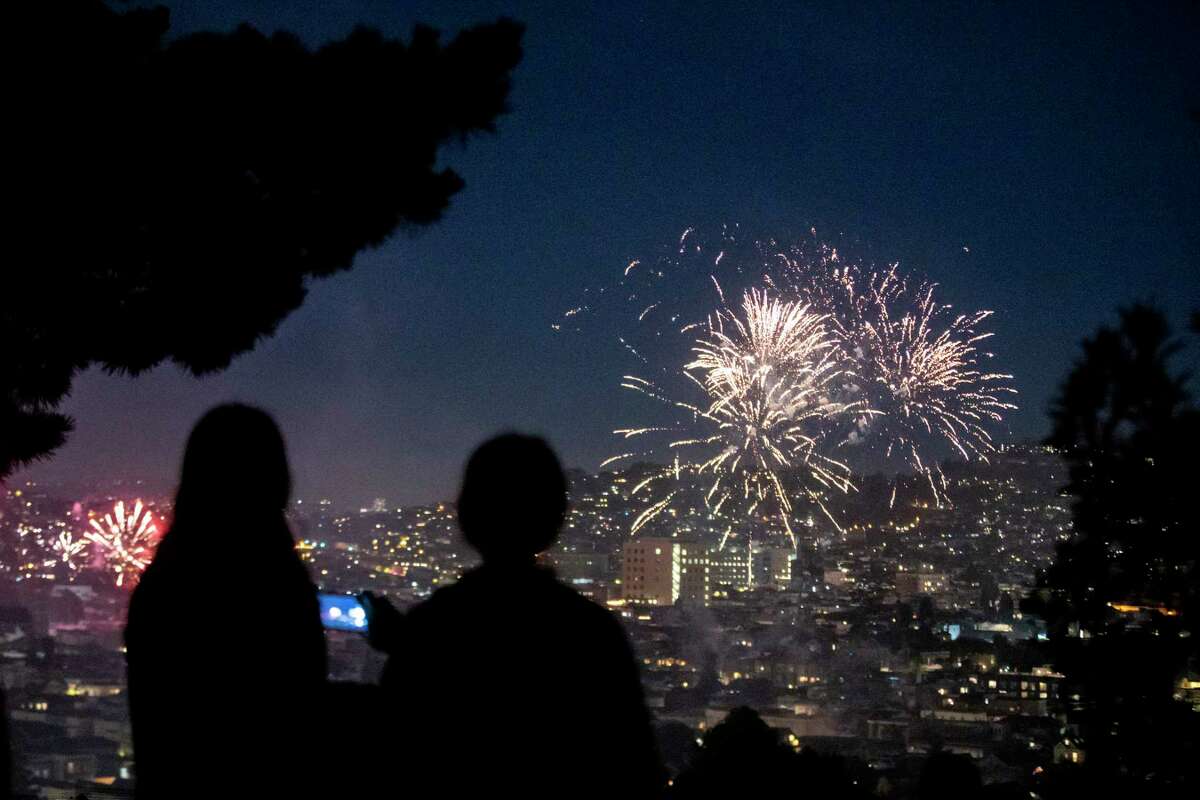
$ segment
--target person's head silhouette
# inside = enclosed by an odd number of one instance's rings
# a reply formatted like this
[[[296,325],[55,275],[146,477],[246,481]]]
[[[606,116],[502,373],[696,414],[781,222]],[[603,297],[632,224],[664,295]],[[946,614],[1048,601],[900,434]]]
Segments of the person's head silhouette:
[[[282,513],[290,496],[291,480],[283,437],[273,419],[262,410],[241,404],[227,404],[214,408],[204,415],[190,434],[185,452],[175,507],[176,520],[234,513],[256,515]]]
[[[458,506],[459,523],[466,539],[489,564],[527,563],[538,553],[550,547],[557,537],[567,509],[565,474],[553,450],[540,438],[508,432],[487,441],[474,452],[466,466]]]

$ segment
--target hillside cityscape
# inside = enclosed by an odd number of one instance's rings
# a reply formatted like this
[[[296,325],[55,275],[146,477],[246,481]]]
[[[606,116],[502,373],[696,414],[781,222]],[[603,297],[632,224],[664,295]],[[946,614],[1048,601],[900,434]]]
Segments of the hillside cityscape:
[[[1047,766],[1085,761],[1087,748],[1073,735],[1067,711],[1082,698],[1050,664],[1044,624],[1019,609],[1058,543],[1071,535],[1070,499],[1062,493],[1066,470],[1054,450],[1040,444],[1004,447],[990,462],[947,465],[950,501],[939,507],[923,496],[919,481],[899,477],[894,501],[889,478],[868,475],[838,511],[838,524],[818,512],[803,519],[797,550],[770,524],[729,532],[706,512],[701,495],[630,537],[630,525],[645,503],[631,491],[649,464],[601,473],[569,471],[569,513],[561,540],[540,559],[563,581],[619,618],[633,643],[664,761],[671,772],[684,766],[699,737],[739,707],[750,707],[793,746],[844,757],[864,785],[884,793],[913,782],[921,758],[938,749],[972,756],[986,782],[1029,786]],[[170,499],[145,493],[140,484],[97,485],[85,496],[64,495],[59,486],[11,484],[0,495],[0,681],[8,695],[16,762],[34,796],[121,796],[130,791],[136,763],[127,708],[122,636],[128,592],[103,559],[74,563],[52,544],[65,536],[79,538],[116,503],[142,503],[159,525],[171,515]],[[301,555],[322,592],[377,592],[403,610],[453,582],[474,565],[472,551],[460,540],[452,502],[396,507],[381,499],[360,509],[343,509],[329,499],[295,499],[289,512]],[[239,574],[237,542],[214,546],[212,612],[218,627],[254,625],[254,576]],[[359,634],[327,630],[332,680],[377,681],[382,660]],[[1200,684],[1183,686],[1200,704]]]

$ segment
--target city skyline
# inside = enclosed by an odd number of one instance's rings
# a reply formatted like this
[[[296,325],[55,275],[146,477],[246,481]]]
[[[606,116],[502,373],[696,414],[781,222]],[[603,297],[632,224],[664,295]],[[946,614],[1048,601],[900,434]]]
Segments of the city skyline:
[[[0,486],[12,490],[22,489],[29,484],[73,497],[91,496],[116,497],[125,495],[113,491],[113,486],[126,486],[129,500],[134,500],[139,494],[155,496],[168,501],[175,491],[178,475],[120,474],[106,477],[84,478],[58,474],[52,470],[32,469],[18,472]],[[396,495],[353,490],[345,496],[315,489],[293,491],[292,504],[327,502],[337,509],[349,511],[369,508],[383,500],[388,508],[421,507],[455,503],[458,488],[457,479],[445,494],[402,499]],[[856,487],[848,496],[877,494],[878,498],[887,499],[893,478],[906,479],[920,485],[922,480],[918,474],[902,467],[896,470],[861,470],[852,472],[852,481]],[[663,465],[653,460],[642,460],[599,468],[564,463],[564,468],[569,475],[590,475],[619,474],[628,469]],[[1026,439],[998,443],[997,455],[1009,450],[1044,446],[1041,440]],[[968,464],[960,459],[949,458],[942,462],[944,466],[964,466]],[[874,483],[877,478],[889,479],[885,484]],[[869,485],[860,485],[865,479],[873,482]]]
[[[795,752],[807,747],[848,760],[860,782],[903,783],[938,743],[978,759],[987,781],[1022,781],[1040,765],[1060,764],[1062,735],[1049,715],[1058,705],[1063,677],[1034,647],[1046,631],[1039,620],[1021,617],[1016,606],[1070,527],[1069,511],[1055,488],[1064,465],[1044,446],[1006,449],[994,465],[970,464],[950,478],[962,504],[942,512],[920,508],[918,525],[908,504],[861,503],[843,535],[817,522],[796,554],[779,538],[745,539],[718,548],[719,531],[697,500],[670,525],[631,539],[628,524],[637,513],[636,468],[597,475],[574,472],[570,477],[571,506],[559,541],[539,559],[578,593],[607,609],[629,634],[663,745],[673,725],[694,741],[739,707],[750,706]],[[135,773],[122,659],[115,657],[130,587],[114,581],[111,566],[41,567],[23,575],[34,536],[87,527],[110,509],[108,501],[73,509],[71,500],[36,491],[0,491],[0,520],[13,534],[0,543],[1,599],[12,605],[0,618],[0,632],[39,631],[57,641],[55,661],[36,661],[28,636],[15,638],[1,667],[18,687],[8,694],[16,728],[39,725],[94,732],[89,737],[48,741],[22,750],[28,774],[41,783],[111,779],[126,790]],[[407,610],[478,566],[478,557],[461,538],[454,509],[441,505],[346,510],[309,502],[293,510],[297,551],[321,591],[349,595],[368,588]],[[381,666],[358,633],[328,631],[331,679],[368,682]],[[686,764],[667,747],[662,755],[673,774]],[[109,485],[113,497],[125,496],[131,487]],[[997,636],[1010,643],[992,652]]]

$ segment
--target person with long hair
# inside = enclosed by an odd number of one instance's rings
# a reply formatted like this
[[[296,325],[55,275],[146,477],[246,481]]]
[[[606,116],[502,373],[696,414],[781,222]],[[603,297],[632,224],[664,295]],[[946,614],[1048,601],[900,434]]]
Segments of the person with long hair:
[[[298,554],[284,514],[292,485],[283,437],[273,420],[263,411],[243,405],[223,405],[208,412],[192,430],[186,449],[171,523],[131,599],[125,636],[138,798],[312,796],[312,772],[327,671],[325,645],[314,586]]]

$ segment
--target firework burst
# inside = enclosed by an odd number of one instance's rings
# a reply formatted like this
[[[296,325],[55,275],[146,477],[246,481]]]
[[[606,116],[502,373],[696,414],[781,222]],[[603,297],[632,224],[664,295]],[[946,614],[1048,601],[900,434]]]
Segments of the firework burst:
[[[48,564],[61,564],[65,566],[72,572],[76,572],[80,570],[86,560],[86,555],[90,541],[86,538],[77,538],[69,531],[64,530],[50,542],[50,549],[53,557]]]
[[[993,335],[980,329],[992,311],[956,315],[950,306],[936,302],[934,283],[912,290],[898,272],[898,265],[874,272],[840,262],[835,250],[818,262],[787,261],[787,273],[794,291],[826,309],[838,336],[846,380],[841,389],[844,396],[860,398],[859,412],[838,447],[868,445],[925,478],[938,505],[946,499],[947,482],[938,463],[939,441],[964,458],[986,460],[995,447],[986,425],[1002,421],[1004,412],[1017,408],[1008,399],[1017,392],[1008,385],[1012,375],[980,369],[979,359],[994,357],[980,346]]]
[[[961,315],[935,299],[935,284],[911,284],[896,264],[880,270],[844,259],[833,246],[744,240],[735,227],[726,227],[719,241],[711,243],[689,228],[659,261],[633,260],[624,268],[619,286],[607,296],[628,304],[639,335],[625,334],[619,341],[641,364],[645,375],[626,375],[620,384],[673,410],[673,419],[658,424],[618,429],[615,434],[646,443],[605,461],[602,466],[634,458],[661,463],[635,484],[632,493],[646,502],[630,527],[632,533],[696,497],[690,487],[701,486],[704,508],[723,526],[722,545],[742,523],[776,521],[795,547],[794,519],[800,504],[819,510],[839,529],[826,500],[853,490],[851,461],[920,474],[939,505],[946,499],[948,484],[938,462],[949,455],[986,461],[995,446],[988,429],[1012,409],[1011,375],[982,369],[990,310]],[[604,288],[589,303],[563,315],[579,331],[580,315],[595,312]],[[723,285],[737,301],[729,306]]]
[[[111,513],[104,515],[103,519],[90,519],[90,525],[93,530],[87,532],[86,536],[101,552],[107,565],[115,574],[116,586],[133,585],[151,560],[157,541],[157,526],[152,515],[139,499],[128,513],[124,501],[118,501]]]
[[[831,390],[840,379],[836,342],[823,317],[808,306],[775,297],[756,289],[744,293],[740,313],[723,305],[704,322],[692,349],[693,359],[683,367],[682,374],[699,392],[701,401],[670,400],[658,386],[645,378],[628,375],[622,385],[686,412],[689,418],[674,426],[619,430],[626,438],[668,432],[677,433],[701,428],[701,435],[670,439],[666,448],[673,453],[673,464],[637,484],[632,493],[651,492],[662,481],[681,481],[681,459],[705,485],[704,502],[712,516],[731,521],[722,539],[722,546],[732,530],[732,521],[761,515],[779,521],[795,547],[795,534],[792,527],[793,496],[800,495],[825,510],[820,494],[827,489],[850,490],[849,467],[819,452],[820,441],[830,420],[850,411],[854,405],[830,400]],[[677,488],[650,504],[633,522],[634,533],[668,508]]]
[[[868,390],[872,407],[880,411],[887,456],[900,455],[914,471],[925,476],[937,502],[941,504],[948,484],[935,458],[922,458],[923,443],[931,437],[945,442],[966,460],[976,458],[985,461],[995,446],[985,424],[1000,421],[1004,412],[1017,407],[1005,399],[1016,391],[1005,384],[1013,377],[1008,374],[985,372],[978,367],[979,345],[993,334],[979,331],[979,325],[991,315],[990,311],[951,316],[950,308],[934,302],[932,286],[921,295],[915,310],[890,323],[871,327],[867,333],[873,340],[862,370],[869,377]]]

